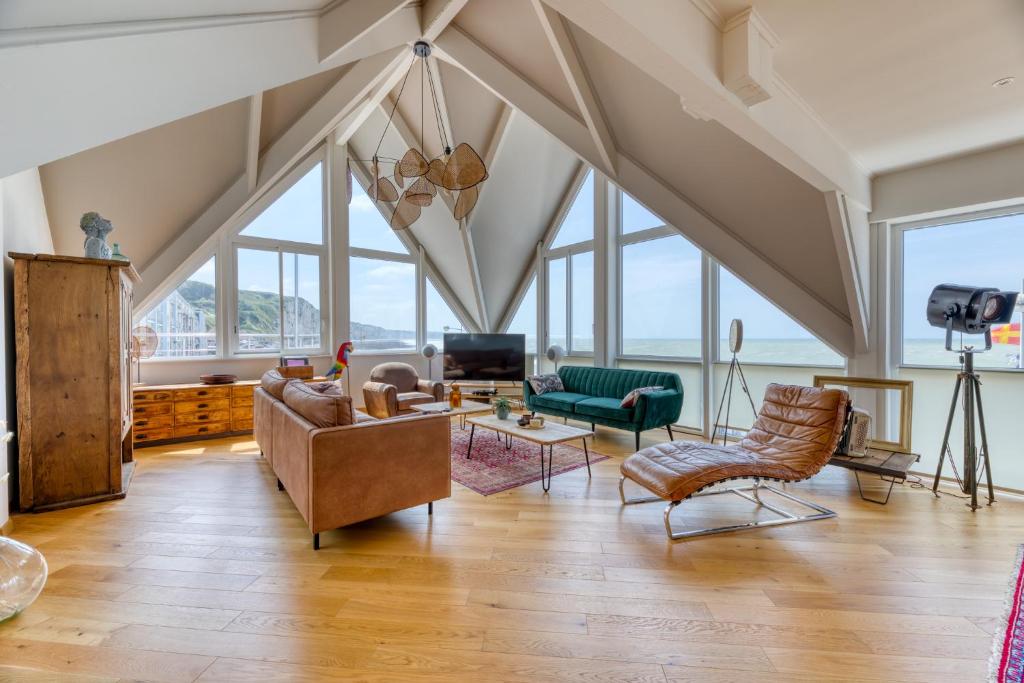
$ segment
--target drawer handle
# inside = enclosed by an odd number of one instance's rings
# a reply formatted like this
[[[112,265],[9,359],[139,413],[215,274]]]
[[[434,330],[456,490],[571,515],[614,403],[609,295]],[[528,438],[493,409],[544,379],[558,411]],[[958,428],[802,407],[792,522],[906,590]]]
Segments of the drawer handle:
[[[143,427],[147,425],[148,424],[148,420],[137,420],[134,424],[134,426],[139,427]]]
[[[198,432],[202,433],[208,431],[209,428],[204,426],[198,429]]]
[[[208,395],[208,392],[204,390],[197,392],[197,395],[200,396],[204,396]]]
[[[197,414],[197,419],[201,420],[205,420],[209,418],[208,414],[199,414],[198,416]]]
[[[143,434],[139,434],[135,436],[137,441],[146,440],[148,437],[148,435]]]
[[[202,403],[197,405],[198,408],[203,409],[209,407],[208,404],[204,403]]]

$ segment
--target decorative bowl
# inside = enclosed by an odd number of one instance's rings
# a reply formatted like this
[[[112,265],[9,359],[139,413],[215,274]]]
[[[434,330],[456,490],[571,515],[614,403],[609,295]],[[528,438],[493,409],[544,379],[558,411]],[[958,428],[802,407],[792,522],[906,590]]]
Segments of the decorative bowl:
[[[229,384],[237,381],[237,376],[232,374],[205,374],[200,376],[200,381],[204,384],[210,385],[219,384]]]

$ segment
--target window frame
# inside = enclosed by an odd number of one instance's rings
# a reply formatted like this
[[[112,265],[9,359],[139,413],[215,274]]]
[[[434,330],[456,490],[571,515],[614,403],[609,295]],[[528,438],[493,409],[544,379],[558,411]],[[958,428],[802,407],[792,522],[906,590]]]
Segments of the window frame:
[[[543,307],[545,324],[544,329],[544,342],[542,352],[551,346],[550,336],[551,320],[550,299],[548,295],[550,291],[550,262],[565,257],[566,264],[565,273],[566,279],[565,294],[566,298],[565,307],[566,341],[565,356],[570,357],[589,358],[593,359],[595,355],[594,351],[580,351],[573,349],[573,314],[572,307],[573,283],[573,256],[588,253],[595,254],[595,240],[591,239],[556,248],[545,250],[543,261],[544,293]],[[591,281],[589,290],[593,298],[593,285]]]
[[[214,327],[215,341],[215,353],[201,356],[155,357],[138,360],[143,363],[167,363],[205,361],[224,357],[224,340],[221,333],[222,327],[222,303],[223,299],[222,286],[222,261],[219,250],[214,247],[198,250],[182,263],[172,276],[168,277],[164,286],[157,288],[149,298],[154,302],[147,308],[132,312],[132,327],[141,325],[148,314],[181,286],[200,268],[212,259],[215,267],[214,288],[215,323]],[[185,273],[179,279],[174,276],[180,273]]]
[[[228,323],[228,348],[231,356],[244,358],[261,357],[274,357],[291,354],[313,356],[329,354],[330,343],[330,315],[329,311],[331,275],[328,262],[330,247],[328,236],[329,178],[325,150],[322,145],[294,167],[245,211],[228,235],[226,247],[229,257],[230,271],[222,281],[228,284],[225,302],[230,319]],[[239,314],[238,249],[278,252],[278,282],[280,334],[280,348],[275,351],[247,351],[240,348]],[[246,235],[241,234],[262,212],[286,193],[304,176],[321,163],[321,209],[322,245]],[[320,348],[290,348],[285,346],[283,253],[296,253],[318,257],[320,332]]]
[[[905,262],[904,235],[909,231],[927,228],[939,228],[947,226],[1015,215],[1024,215],[1024,203],[1016,203],[995,208],[963,212],[950,213],[925,219],[891,223],[889,232],[891,273],[890,278],[893,294],[891,298],[890,319],[889,357],[892,359],[890,365],[897,371],[904,368],[911,370],[940,370],[947,371],[958,368],[958,364],[952,362],[948,365],[934,365],[906,363],[903,358],[904,344],[903,330],[904,268]],[[990,367],[978,368],[985,372],[1024,373],[1024,368],[1000,367]]]

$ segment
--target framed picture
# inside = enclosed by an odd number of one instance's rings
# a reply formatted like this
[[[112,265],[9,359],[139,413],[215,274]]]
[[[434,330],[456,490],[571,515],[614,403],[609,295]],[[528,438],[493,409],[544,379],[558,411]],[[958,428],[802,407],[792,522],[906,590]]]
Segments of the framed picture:
[[[911,429],[913,394],[913,381],[902,380],[816,375],[813,381],[815,387],[836,387],[849,389],[854,405],[868,410],[872,417],[872,430],[878,424],[877,415],[882,408],[868,409],[872,406],[885,406],[885,401],[879,400],[886,394],[893,391],[897,392],[899,401],[898,436],[896,442],[881,438],[875,433],[868,441],[869,446],[877,449],[911,454]],[[871,392],[875,392],[877,396],[871,396]]]

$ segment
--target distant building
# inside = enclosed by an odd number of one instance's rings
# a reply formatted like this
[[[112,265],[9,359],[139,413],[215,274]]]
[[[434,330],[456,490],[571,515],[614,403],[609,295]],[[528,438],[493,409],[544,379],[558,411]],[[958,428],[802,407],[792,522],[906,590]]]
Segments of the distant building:
[[[205,312],[193,306],[175,290],[149,313],[144,322],[156,332],[159,338],[159,345],[155,357],[176,357],[202,355],[210,352],[209,339],[213,337],[207,333]]]

